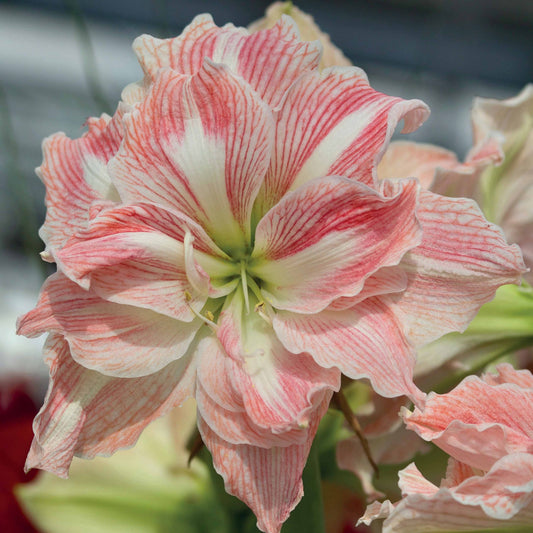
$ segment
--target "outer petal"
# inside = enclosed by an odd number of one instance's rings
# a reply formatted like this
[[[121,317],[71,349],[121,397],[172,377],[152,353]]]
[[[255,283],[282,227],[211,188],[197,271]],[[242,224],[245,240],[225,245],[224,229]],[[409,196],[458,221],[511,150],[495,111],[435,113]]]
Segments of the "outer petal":
[[[257,527],[267,533],[279,533],[282,525],[303,495],[303,488],[301,477],[318,424],[329,403],[330,395],[322,403],[318,411],[313,418],[308,429],[308,438],[304,444],[281,447],[264,448],[246,445],[232,445],[219,438],[200,418],[199,427],[204,442],[212,454],[215,469],[224,479],[226,491],[236,496],[247,504],[258,518]]]
[[[418,178],[423,188],[430,189],[434,180],[436,168],[445,169],[457,168],[460,165],[455,154],[448,150],[433,145],[406,141],[397,141],[390,144],[384,154],[382,159],[379,163],[377,170],[379,179],[389,179],[414,177]]]
[[[225,64],[247,81],[266,103],[273,107],[278,105],[285,92],[302,73],[312,69],[316,69],[320,60],[321,48],[317,42],[300,42],[296,24],[288,17],[282,17],[272,29],[257,32],[250,36],[244,28],[236,28],[230,24],[220,28],[214,24],[210,15],[205,14],[197,16],[178,38],[162,40],[145,35],[136,39],[133,46],[146,76],[144,84],[146,86],[155,79],[157,73],[160,68],[169,67],[181,73],[192,75],[201,68],[204,58],[208,57],[215,62]],[[125,96],[135,98],[138,88],[129,89]]]
[[[489,99],[475,99],[472,115],[475,138],[482,139],[491,135],[499,135],[503,137],[504,162],[500,167],[489,169],[483,176],[483,207],[489,219],[502,226],[509,241],[518,243],[523,251],[526,265],[533,266],[533,216],[531,208],[533,197],[533,85],[529,84],[516,97],[501,101]],[[533,274],[529,273],[526,278],[529,282],[533,282]]]
[[[412,374],[415,361],[414,351],[402,332],[401,327],[392,311],[377,298],[370,298],[347,311],[324,311],[315,315],[299,315],[295,313],[278,312],[273,319],[273,326],[279,338],[286,348],[295,353],[308,351],[318,363],[325,367],[337,367],[347,376],[354,379],[369,378],[375,391],[382,396],[390,397],[406,395],[416,402],[422,400],[423,394],[412,382]]]
[[[342,66],[348,66],[352,63],[343,55],[342,51],[331,42],[329,35],[322,32],[315,22],[312,16],[302,11],[292,4],[288,7],[286,2],[273,2],[267,9],[263,18],[254,22],[248,26],[249,31],[253,33],[263,29],[270,28],[285,14],[290,16],[296,23],[302,39],[308,41],[319,40],[323,48],[320,64],[320,68],[324,68],[337,65]]]
[[[224,278],[232,273],[231,265],[223,259],[228,257],[219,250],[201,228],[186,216],[149,204],[123,206],[104,211],[91,222],[88,230],[80,233],[78,237],[71,239],[57,255],[57,259],[63,272],[84,288],[91,289],[98,295],[107,300],[149,309],[183,321],[191,321],[194,317],[192,307],[198,313],[205,303],[209,292],[213,292],[209,277],[199,263],[203,264],[209,272]]]
[[[191,78],[168,70],[162,71],[145,101],[125,119],[126,129],[124,143],[110,166],[110,173],[125,202],[150,201],[180,211],[202,225],[222,249],[229,250],[236,248],[243,251],[250,242],[250,219],[252,204],[262,182],[270,159],[273,128],[271,112],[247,84],[230,73],[226,67],[206,62],[200,71]]]
[[[398,266],[380,268],[377,272],[373,274],[366,279],[363,287],[359,293],[352,297],[342,297],[337,299],[327,307],[331,310],[343,310],[348,309],[368,298],[379,295],[403,292],[406,288],[408,279],[404,270]]]
[[[399,297],[390,297],[396,301],[396,308],[410,338],[418,344],[423,344],[451,331],[463,331],[482,305],[491,299],[499,286],[508,283],[517,283],[521,273],[525,270],[519,247],[507,245],[500,229],[486,221],[475,203],[471,200],[446,198],[422,190],[417,215],[422,225],[423,233],[423,243],[405,256],[401,264],[408,275],[408,287]]]
[[[17,333],[32,337],[47,331],[61,334],[68,341],[73,359],[85,367],[110,376],[131,378],[144,376],[159,371],[169,363],[178,359],[185,354],[202,322],[198,318],[191,322],[182,322],[151,311],[105,301],[90,291],[85,291],[61,274],[56,274],[48,278],[43,287],[37,307],[19,319]]]
[[[236,363],[230,375],[234,388],[241,396],[247,412],[255,424],[266,428],[275,433],[284,432],[292,428],[307,427],[318,403],[332,390],[337,390],[340,386],[340,374],[337,369],[326,370],[315,363],[312,357],[301,350],[292,353],[286,350],[277,337],[271,325],[255,311],[247,312],[244,306],[241,287],[239,288],[226,305],[219,317],[217,335],[227,353]],[[251,300],[252,309],[257,300]]]
[[[488,470],[494,462],[508,453],[521,452],[533,453],[533,416],[529,407],[533,402],[533,387],[523,388],[513,383],[509,384],[493,385],[485,382],[476,376],[470,376],[449,393],[442,395],[432,393],[428,395],[423,410],[416,408],[413,413],[404,412],[404,418],[408,428],[417,432],[423,439],[433,442],[458,460],[484,470]]]
[[[46,199],[47,213],[45,222],[40,231],[40,235],[49,250],[63,246],[67,239],[86,226],[88,219],[89,207],[93,201],[105,199],[118,200],[118,195],[106,171],[106,165],[116,152],[122,139],[121,107],[114,118],[104,115],[100,119],[92,118],[88,120],[89,131],[79,139],[71,140],[62,133],[58,133],[49,137],[43,141],[43,163],[36,170],[46,187]]]
[[[518,454],[504,458],[498,462],[490,473],[483,477],[470,477],[456,487],[451,488],[443,487],[430,490],[429,485],[415,467],[411,465],[401,472],[402,477],[406,472],[411,479],[406,486],[410,491],[394,508],[388,501],[383,504],[374,504],[370,506],[361,521],[368,524],[374,519],[387,517],[383,525],[383,533],[426,533],[430,530],[441,533],[460,531],[488,531],[524,533],[530,529],[533,522],[533,513],[531,479],[533,456],[526,454]],[[416,484],[421,489],[416,491]]]
[[[277,121],[273,159],[256,206],[258,217],[278,202],[289,189],[293,189],[314,178],[332,175],[338,175],[356,179],[371,186],[375,185],[375,165],[379,160],[398,122],[403,118],[405,122],[403,132],[413,131],[428,117],[429,111],[426,105],[418,100],[407,101],[379,93],[370,87],[364,72],[356,67],[336,67],[319,72],[306,73],[291,87],[276,117]]]
[[[248,398],[233,384],[243,381],[249,383],[250,378],[242,369],[240,365],[228,356],[223,350],[218,340],[213,337],[207,337],[201,341],[198,350],[197,372],[198,382],[196,397],[199,414],[205,423],[222,439],[231,444],[247,444],[267,448],[274,446],[279,446],[283,447],[292,444],[301,444],[307,440],[307,428],[289,424],[286,431],[273,433],[272,428],[265,425],[256,425],[245,409]]]
[[[516,385],[528,391],[533,390],[533,374],[528,370],[517,370],[508,363],[501,363],[496,368],[497,374],[487,373],[482,376],[484,382],[490,385],[498,385],[507,383]]]
[[[99,455],[108,455],[121,448],[133,445],[142,431],[150,422],[184,401],[194,391],[194,374],[190,356],[184,357],[151,376],[133,379],[108,377],[79,365],[70,356],[68,343],[61,335],[51,334],[45,346],[45,356],[50,369],[51,379],[45,403],[34,422],[35,437],[26,464],[26,469],[39,468],[47,470],[61,477],[67,477],[69,465],[74,455],[89,458]]]
[[[428,144],[403,141],[394,142],[390,144],[378,166],[378,178],[383,179],[392,179],[412,177],[418,178],[423,188],[427,189],[440,194],[456,197],[469,197],[479,199],[479,179],[488,165],[500,163],[504,157],[499,141],[495,138],[489,136],[473,148],[468,155],[464,163],[460,163],[454,153],[440,147]]]
[[[405,253],[420,242],[420,232],[415,213],[418,195],[418,185],[413,181],[404,181],[396,187],[395,194],[387,197],[355,181],[337,177],[328,177],[315,180],[292,192],[266,214],[257,227],[250,271],[262,280],[262,292],[266,300],[277,308],[312,314],[324,308],[341,296],[353,296],[360,292],[366,279],[380,268],[397,264]]]

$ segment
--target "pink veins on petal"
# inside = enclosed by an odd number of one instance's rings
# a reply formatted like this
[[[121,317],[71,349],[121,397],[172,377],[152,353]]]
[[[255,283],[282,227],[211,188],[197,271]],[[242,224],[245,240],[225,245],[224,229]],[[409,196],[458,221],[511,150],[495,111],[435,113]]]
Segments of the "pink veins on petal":
[[[382,396],[407,396],[420,405],[424,397],[411,380],[418,339],[466,327],[479,305],[491,298],[499,284],[516,282],[524,268],[518,248],[508,246],[497,228],[487,223],[475,206],[432,195],[424,208],[416,179],[378,183],[376,167],[398,122],[403,119],[406,132],[417,128],[429,114],[424,102],[387,96],[372,89],[362,71],[352,66],[317,71],[321,52],[318,44],[301,42],[291,18],[283,17],[273,28],[252,34],[229,24],[219,29],[207,15],[200,15],[175,39],[161,40],[142,35],[134,45],[146,78],[125,90],[116,116],[90,122],[90,132],[79,141],[46,142],[41,170],[47,189],[48,216],[42,232],[60,271],[45,283],[37,307],[19,319],[19,333],[32,337],[48,331],[47,358],[52,376],[48,396],[35,424],[35,439],[27,464],[65,475],[73,455],[89,457],[132,445],[144,426],[191,395],[198,399],[199,429],[228,490],[252,507],[262,531],[276,533],[302,496],[301,474],[319,422],[343,373],[353,378],[368,378]],[[435,228],[444,223],[444,250]],[[469,311],[456,317],[457,306]],[[453,306],[446,289],[453,287]],[[248,488],[259,487],[252,497]],[[456,251],[448,244],[459,241]]]

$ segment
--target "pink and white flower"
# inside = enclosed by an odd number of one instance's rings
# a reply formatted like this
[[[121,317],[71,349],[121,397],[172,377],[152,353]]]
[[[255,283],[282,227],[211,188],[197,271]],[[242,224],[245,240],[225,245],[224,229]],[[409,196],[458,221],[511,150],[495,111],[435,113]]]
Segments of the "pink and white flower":
[[[508,240],[520,245],[527,267],[533,268],[533,214],[531,207],[533,196],[533,85],[529,84],[515,97],[504,100],[477,98],[473,102],[472,117],[474,144],[463,163],[459,162],[454,153],[439,147],[427,144],[408,142],[392,142],[379,165],[378,174],[383,178],[417,177],[424,188],[448,196],[473,198],[478,202],[487,218],[502,227]],[[533,283],[533,270],[524,275],[529,284]]]
[[[533,401],[533,375],[528,370],[517,371],[507,364],[497,366],[498,375],[487,374],[482,377],[470,376],[449,393],[442,395],[430,393],[423,409],[415,408],[414,412],[403,411],[407,428],[413,430],[426,441],[431,441],[451,455],[446,476],[439,487],[426,480],[413,463],[399,473],[403,499],[394,506],[388,501],[371,505],[361,520],[367,524],[378,518],[385,518],[383,533],[423,533],[431,527],[439,531],[472,531],[476,530],[525,531],[533,526],[533,419],[530,408]]]
[[[373,91],[360,68],[340,67],[319,71],[320,44],[300,41],[293,21],[284,16],[273,28],[252,34],[228,24],[219,29],[207,15],[200,15],[175,39],[138,38],[134,46],[145,75],[143,82],[127,87],[115,116],[90,120],[88,134],[74,141],[59,133],[46,140],[40,174],[47,187],[47,218],[41,232],[47,246],[45,257],[58,263],[59,271],[44,284],[37,307],[19,320],[19,333],[29,336],[50,333],[45,351],[52,379],[44,407],[35,420],[35,439],[26,464],[66,476],[73,455],[90,457],[132,445],[149,422],[194,395],[198,406],[198,427],[228,490],[251,506],[263,531],[277,532],[302,495],[301,475],[317,426],[343,373],[353,379],[368,378],[378,394],[390,397],[406,395],[420,405],[424,396],[413,383],[414,345],[453,330],[462,329],[501,284],[516,282],[524,268],[518,247],[506,245],[500,230],[485,220],[474,203],[420,191],[416,180],[377,183],[376,166],[398,121],[404,119],[404,132],[413,130],[427,117],[428,109],[420,100],[405,101]]]

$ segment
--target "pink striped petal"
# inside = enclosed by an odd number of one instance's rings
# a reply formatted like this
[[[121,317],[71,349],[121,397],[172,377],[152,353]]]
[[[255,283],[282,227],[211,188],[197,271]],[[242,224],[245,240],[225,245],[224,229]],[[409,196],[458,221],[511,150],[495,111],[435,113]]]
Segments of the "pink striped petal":
[[[43,141],[43,162],[36,172],[46,186],[46,199],[47,213],[45,222],[40,231],[40,235],[49,250],[61,247],[67,239],[86,226],[88,219],[89,207],[93,201],[105,199],[118,200],[118,195],[106,171],[106,165],[116,152],[122,139],[121,107],[114,118],[104,115],[98,119],[92,118],[88,120],[89,130],[79,139],[71,140],[62,133],[58,133],[49,137]]]
[[[488,470],[496,460],[510,453],[519,452],[533,453],[533,415],[529,407],[533,402],[533,386],[522,387],[514,383],[491,384],[475,376],[469,376],[450,392],[442,395],[430,393],[422,410],[416,408],[413,413],[404,412],[404,419],[408,428],[417,432],[424,440],[431,441],[458,460],[484,470]]]
[[[282,525],[303,495],[302,474],[319,421],[326,410],[330,399],[329,395],[322,403],[310,424],[307,441],[303,444],[280,447],[267,448],[245,445],[232,445],[223,440],[199,418],[199,428],[204,442],[212,455],[215,469],[224,479],[226,491],[236,496],[250,507],[258,519],[257,528],[267,533],[279,533]]]
[[[73,359],[82,366],[109,376],[135,378],[154,373],[185,354],[202,322],[198,318],[191,322],[182,322],[148,310],[104,301],[92,292],[84,290],[63,275],[59,273],[48,278],[44,285],[36,308],[20,318],[18,324],[18,333],[32,338],[48,331],[61,334],[68,341]]]
[[[513,517],[522,509],[527,506],[533,507],[533,455],[524,453],[516,453],[504,457],[497,461],[488,473],[483,476],[474,476],[466,479],[453,489],[455,500],[469,506],[479,505],[488,516],[497,520],[503,520]]]
[[[303,75],[289,90],[277,115],[276,129],[273,159],[258,200],[256,211],[261,215],[277,203],[288,190],[296,188],[314,178],[332,175],[354,178],[369,185],[375,186],[375,168],[397,124],[403,118],[405,122],[404,133],[413,131],[427,118],[429,111],[426,105],[418,100],[407,101],[379,93],[370,87],[364,72],[356,67],[337,67],[325,70],[321,73],[313,72]]]
[[[420,472],[413,462],[412,463],[399,472],[399,482],[398,484],[404,496],[412,494],[418,494],[433,495],[438,491],[438,487],[426,479]]]
[[[256,425],[267,428],[274,433],[285,432],[289,429],[307,427],[318,403],[333,390],[338,390],[340,383],[340,374],[337,369],[326,370],[315,363],[310,355],[297,351],[292,353],[286,350],[278,339],[269,322],[253,310],[257,300],[252,298],[250,302],[251,309],[248,313],[245,308],[240,286],[226,304],[219,317],[217,335],[226,352],[236,363],[229,374],[235,389],[242,398],[242,402],[249,416]]]
[[[161,72],[144,102],[132,113],[125,117],[125,138],[117,155],[110,164],[109,171],[116,186],[125,202],[149,201],[178,210],[202,225],[218,245],[227,251],[237,249],[243,254],[250,245],[251,233],[250,220],[252,205],[265,173],[271,154],[273,122],[270,110],[244,82],[230,73],[227,68],[206,61],[201,69],[192,78],[167,70]]]
[[[508,363],[501,363],[496,368],[496,374],[490,373],[485,373],[482,377],[484,382],[490,385],[498,385],[507,383],[514,384],[523,389],[529,390],[533,390],[533,374],[528,370],[517,370]]]
[[[200,312],[209,294],[213,295],[210,278],[200,264],[223,279],[233,273],[234,268],[226,260],[227,256],[219,250],[201,228],[186,216],[166,210],[155,205],[142,204],[124,206],[103,211],[91,222],[88,229],[69,241],[56,257],[62,271],[86,290],[90,288],[99,296],[110,301],[149,309],[183,321],[192,321],[195,315],[192,311]]]
[[[352,297],[341,297],[332,302],[328,307],[329,310],[343,310],[348,309],[368,298],[379,295],[403,292],[407,286],[407,275],[401,267],[397,266],[391,267],[383,267],[366,279],[363,287],[359,293]]]
[[[273,107],[279,104],[285,92],[302,73],[317,68],[320,60],[321,48],[317,42],[301,42],[294,22],[288,17],[282,17],[273,28],[249,35],[244,28],[236,28],[230,24],[220,28],[214,24],[210,15],[206,14],[197,16],[178,38],[162,40],[146,35],[137,38],[133,46],[146,77],[144,87],[154,80],[160,68],[170,67],[178,72],[191,75],[200,70],[206,57],[217,63],[226,64],[252,87],[266,103]]]
[[[397,298],[396,309],[410,338],[417,344],[422,345],[451,331],[463,331],[483,304],[492,299],[497,288],[504,284],[518,282],[525,269],[519,247],[507,245],[500,229],[486,221],[475,203],[468,199],[443,197],[422,190],[417,215],[422,225],[423,233],[422,244],[407,254],[401,263],[409,278],[407,289]]]
[[[368,299],[347,311],[326,311],[313,315],[307,315],[285,312],[277,312],[273,319],[273,326],[278,337],[286,348],[292,352],[309,352],[318,364],[327,368],[336,367],[344,374],[353,379],[369,378],[376,392],[382,396],[391,397],[405,395],[417,402],[422,400],[423,394],[414,384],[412,380],[415,357],[414,351],[402,332],[401,326],[392,311],[377,298]]]
[[[231,444],[246,444],[263,447],[278,446],[286,446],[292,444],[301,444],[307,440],[307,428],[293,427],[289,424],[287,431],[279,433],[273,433],[270,427],[256,425],[247,413],[245,405],[246,400],[240,391],[233,384],[242,380],[246,381],[248,377],[237,363],[228,356],[214,337],[207,337],[200,342],[198,352],[197,389],[196,398],[199,414],[211,429],[222,439]]]
[[[322,32],[311,16],[292,4],[288,9],[286,3],[280,2],[275,2],[266,9],[264,17],[250,24],[248,28],[251,33],[274,26],[283,15],[289,15],[291,19],[295,21],[302,39],[306,41],[310,41],[319,40],[322,46],[322,54],[319,68],[325,68],[331,66],[348,66],[352,64],[344,55],[341,50],[332,43],[328,34]]]
[[[312,181],[286,196],[259,222],[249,271],[263,281],[261,286],[265,299],[276,308],[308,313],[319,312],[340,296],[353,296],[360,292],[367,278],[380,268],[397,264],[405,253],[420,242],[420,230],[415,214],[418,195],[418,186],[415,181],[405,181],[398,185],[394,195],[385,196],[355,181],[337,177],[328,177]]]
[[[413,464],[399,473],[405,496],[394,508],[388,500],[382,504],[372,504],[360,521],[368,525],[375,519],[386,518],[382,529],[383,533],[426,533],[431,530],[445,533],[459,531],[504,531],[524,533],[530,529],[533,524],[533,456],[529,454],[515,454],[502,458],[486,475],[468,477],[455,486],[443,484],[440,489],[427,482]]]
[[[151,376],[131,379],[122,379],[103,375],[79,365],[71,358],[67,341],[61,335],[51,334],[45,346],[45,357],[50,369],[51,380],[44,405],[35,419],[33,428],[35,435],[27,460],[26,469],[37,468],[47,470],[61,477],[67,478],[70,464],[74,455],[89,458],[99,455],[108,455],[120,449],[133,445],[144,428],[152,421],[181,403],[194,392],[194,372],[190,356],[183,357]]]

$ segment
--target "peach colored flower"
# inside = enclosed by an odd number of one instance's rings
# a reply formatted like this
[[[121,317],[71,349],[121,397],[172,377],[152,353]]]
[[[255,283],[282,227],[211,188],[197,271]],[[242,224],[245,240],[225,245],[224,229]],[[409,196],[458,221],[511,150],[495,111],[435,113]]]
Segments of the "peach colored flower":
[[[404,411],[405,425],[427,441],[431,441],[451,455],[446,476],[439,488],[427,481],[413,463],[400,473],[400,485],[404,498],[394,506],[390,502],[376,503],[370,506],[361,521],[367,524],[378,518],[385,518],[383,533],[408,533],[426,532],[430,526],[439,531],[471,531],[475,530],[524,531],[533,526],[533,420],[530,407],[533,400],[533,375],[528,370],[517,371],[507,363],[497,366],[498,375],[487,374],[480,378],[474,375],[467,378],[448,394],[440,395],[430,393],[423,409],[415,408],[414,412]]]
[[[324,68],[334,66],[350,66],[352,63],[347,59],[339,48],[332,43],[330,37],[321,30],[315,22],[312,16],[304,12],[290,2],[275,2],[266,9],[265,16],[249,25],[248,28],[251,33],[272,27],[284,15],[290,16],[295,22],[299,30],[301,39],[305,41],[311,41],[318,40],[322,46],[322,54],[319,67]]]
[[[45,353],[52,379],[45,405],[34,422],[35,438],[26,464],[66,476],[73,456],[91,457],[134,444],[145,425],[193,395],[198,404],[198,427],[228,490],[252,507],[262,531],[277,532],[302,495],[301,474],[320,419],[340,381],[341,372],[354,379],[367,377],[378,394],[391,397],[407,394],[416,403],[424,397],[413,383],[414,344],[464,327],[500,284],[516,282],[524,266],[518,248],[506,245],[499,229],[485,221],[474,203],[422,192],[415,180],[377,183],[375,167],[398,121],[404,118],[404,132],[416,128],[427,116],[427,107],[420,100],[405,101],[373,91],[360,68],[340,67],[318,71],[320,45],[299,40],[293,20],[284,16],[273,28],[252,34],[228,24],[219,29],[207,15],[200,15],[174,40],[141,36],[134,45],[146,78],[126,88],[115,116],[90,120],[88,134],[74,141],[59,133],[46,140],[40,174],[47,187],[47,218],[41,232],[47,246],[45,258],[56,261],[59,271],[44,284],[37,307],[19,320],[19,332],[30,337],[49,332]]]

